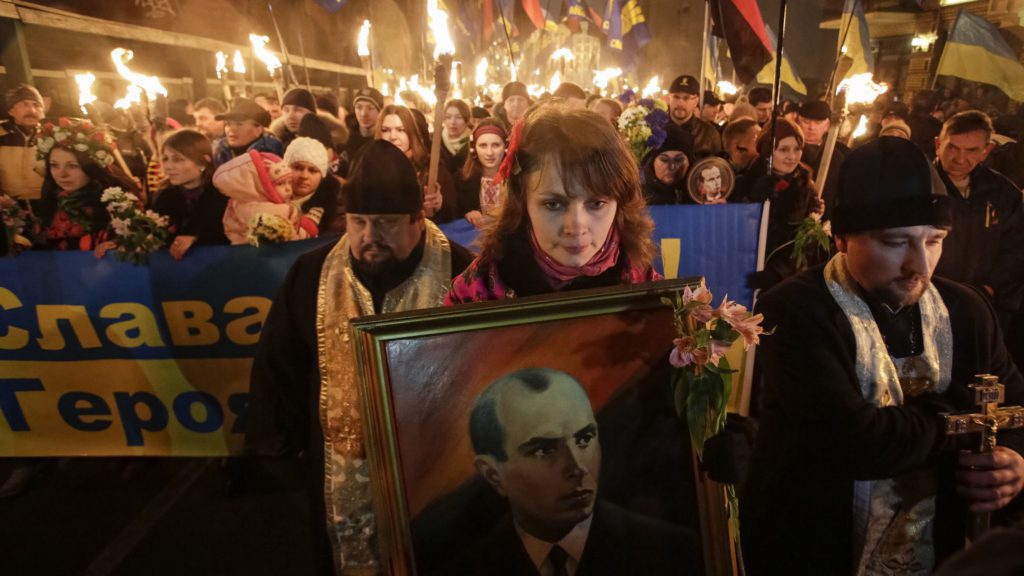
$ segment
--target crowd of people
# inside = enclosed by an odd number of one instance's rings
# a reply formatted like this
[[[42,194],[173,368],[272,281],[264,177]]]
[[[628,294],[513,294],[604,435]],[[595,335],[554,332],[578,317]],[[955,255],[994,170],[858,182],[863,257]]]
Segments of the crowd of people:
[[[254,243],[340,234],[340,240],[298,258],[267,316],[252,374],[246,447],[252,456],[304,455],[318,528],[316,552],[323,569],[381,569],[360,405],[347,324],[360,316],[658,280],[648,205],[770,201],[765,267],[749,281],[766,292],[761,310],[774,333],[766,341],[757,385],[763,396],[755,414],[762,421],[745,494],[745,549],[751,574],[873,573],[900,561],[929,572],[962,542],[964,527],[957,503],[982,511],[1006,509],[1024,484],[1019,432],[1000,433],[1000,447],[989,456],[957,456],[958,445],[940,434],[939,414],[973,407],[968,386],[979,372],[999,375],[1009,401],[1024,402],[1024,381],[1010,357],[1022,360],[1020,300],[1024,292],[1024,218],[1018,171],[1019,116],[992,117],[961,99],[946,107],[934,92],[916,94],[910,107],[886,97],[871,107],[866,136],[847,137],[824,159],[834,111],[826,100],[814,99],[773,112],[771,90],[757,86],[732,103],[701,92],[698,80],[684,74],[673,81],[661,105],[666,111],[660,138],[638,159],[620,129],[620,117],[639,100],[633,93],[609,100],[568,82],[535,103],[523,83],[509,82],[490,110],[457,99],[443,103],[441,158],[431,187],[431,130],[423,109],[390,102],[372,87],[354,91],[349,115],[333,99],[294,87],[279,104],[267,95],[225,104],[208,98],[191,104],[194,127],[156,129],[153,158],[130,132],[108,134],[120,120],[44,119],[42,96],[29,85],[7,93],[9,120],[0,126],[0,192],[20,202],[36,223],[24,229],[34,248],[104,252],[117,232],[102,203],[103,190],[114,186],[137,193],[138,202],[169,220],[171,256],[183,259],[193,246]],[[798,229],[809,220],[833,222],[834,243],[799,266],[792,257]],[[478,256],[450,241],[437,225],[464,218],[482,231]],[[561,543],[594,513],[591,502],[575,520],[539,537],[560,556],[581,546]],[[553,573],[567,561],[544,554],[532,558],[539,573]],[[277,238],[254,233],[260,219],[287,223]],[[115,151],[142,159],[134,165],[115,159]],[[565,455],[568,474],[587,475]],[[689,182],[696,176],[705,193],[696,196]],[[903,388],[910,381],[927,383],[922,391]]]

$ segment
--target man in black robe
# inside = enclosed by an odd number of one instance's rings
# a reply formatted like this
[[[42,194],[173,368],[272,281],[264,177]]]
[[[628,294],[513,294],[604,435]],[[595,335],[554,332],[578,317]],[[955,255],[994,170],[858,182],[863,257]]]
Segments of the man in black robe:
[[[311,505],[311,523],[315,558],[319,574],[335,574],[334,568],[374,573],[380,570],[363,437],[363,430],[348,321],[358,316],[441,306],[451,280],[469,265],[472,254],[447,239],[423,214],[423,194],[411,163],[397,147],[385,141],[371,141],[343,191],[348,232],[336,243],[301,256],[291,268],[266,319],[252,371],[250,397],[246,417],[246,453],[253,456],[276,457],[301,455],[305,465]]]
[[[826,265],[792,277],[764,295],[757,305],[773,335],[766,337],[760,351],[766,374],[760,430],[742,500],[744,550],[749,574],[928,574],[950,553],[964,545],[966,511],[992,511],[1006,509],[1024,484],[1024,436],[1018,431],[1000,431],[995,451],[988,454],[958,454],[958,449],[978,443],[975,436],[960,442],[944,435],[943,413],[976,409],[971,385],[977,374],[994,374],[1006,387],[1007,404],[1024,404],[1024,381],[1007,354],[993,309],[976,289],[932,276],[952,220],[946,191],[922,152],[907,140],[885,136],[852,152],[843,167],[833,222],[839,253]]]

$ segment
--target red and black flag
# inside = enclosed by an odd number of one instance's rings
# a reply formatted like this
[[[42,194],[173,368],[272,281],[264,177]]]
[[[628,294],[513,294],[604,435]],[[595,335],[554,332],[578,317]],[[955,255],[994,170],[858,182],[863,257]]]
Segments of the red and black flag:
[[[754,81],[758,72],[772,60],[773,50],[756,0],[718,0],[711,4],[716,28],[721,31],[726,40],[738,80],[745,84]]]

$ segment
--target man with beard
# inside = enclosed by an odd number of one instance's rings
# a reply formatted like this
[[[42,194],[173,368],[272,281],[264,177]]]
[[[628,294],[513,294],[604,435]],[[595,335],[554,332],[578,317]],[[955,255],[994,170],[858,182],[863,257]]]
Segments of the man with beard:
[[[693,137],[694,143],[694,155],[698,158],[719,154],[722,150],[721,136],[716,128],[711,124],[701,119],[698,112],[700,97],[699,83],[691,76],[683,75],[674,80],[669,89],[669,108],[671,121],[690,133]]]
[[[462,558],[441,572],[446,574],[502,576],[506,575],[631,574],[662,575],[686,573],[698,565],[694,536],[686,530],[654,519],[640,516],[599,498],[598,489],[602,455],[597,423],[587,393],[569,373],[547,368],[527,368],[497,378],[477,398],[470,413],[469,428],[478,474],[508,502],[510,513]]]
[[[363,427],[352,344],[348,336],[348,321],[360,316],[441,306],[452,278],[470,265],[471,254],[449,240],[423,213],[423,194],[412,163],[393,145],[380,139],[369,144],[343,190],[348,232],[337,242],[300,257],[289,272],[266,319],[252,372],[250,399],[247,410],[246,453],[268,457],[303,455],[311,504],[314,553],[320,574],[364,570],[371,574],[381,569],[363,437]]]
[[[971,385],[979,374],[994,374],[1005,387],[1007,404],[1024,403],[1024,380],[1007,355],[993,309],[975,288],[932,276],[953,220],[946,190],[922,151],[904,138],[882,137],[851,152],[841,173],[832,227],[839,253],[826,264],[796,275],[764,294],[758,303],[767,330],[775,330],[761,345],[764,374],[760,428],[743,497],[744,553],[749,574],[928,574],[949,554],[964,545],[967,508],[976,512],[1003,510],[1018,494],[1024,481],[1024,432],[1001,429],[995,450],[981,455],[959,452],[978,439],[944,435],[943,413],[976,409]]]
[[[10,118],[0,124],[0,194],[26,201],[39,200],[44,176],[34,170],[39,162],[36,158],[36,138],[39,124],[44,116],[43,98],[35,88],[24,83],[6,93],[6,107]]]

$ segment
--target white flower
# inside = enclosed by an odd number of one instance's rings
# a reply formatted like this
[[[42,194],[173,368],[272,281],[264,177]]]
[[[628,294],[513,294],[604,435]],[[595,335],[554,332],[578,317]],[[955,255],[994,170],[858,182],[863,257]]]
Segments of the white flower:
[[[101,196],[101,202],[107,203],[113,200],[117,199],[125,193],[120,187],[109,187],[104,190]]]
[[[83,143],[77,143],[73,145],[74,149],[80,152],[87,152],[89,148],[87,144]]]
[[[54,135],[54,138],[56,142],[62,142],[67,139],[69,133],[61,131],[57,131]]]
[[[822,224],[822,228],[825,233],[828,237],[832,237],[832,228],[831,221],[826,221]]]
[[[80,132],[76,134],[76,139],[80,141],[84,141],[86,140],[86,136],[84,133]]]
[[[106,158],[108,156],[107,155],[106,151],[102,150],[98,150],[95,154],[95,158],[98,160],[102,160]]]
[[[120,236],[125,237],[129,235],[131,231],[130,228],[130,221],[126,219],[116,218],[111,218],[111,226],[117,235]]]
[[[54,144],[54,138],[44,138],[37,143],[37,146],[40,151],[45,154],[51,150]]]

